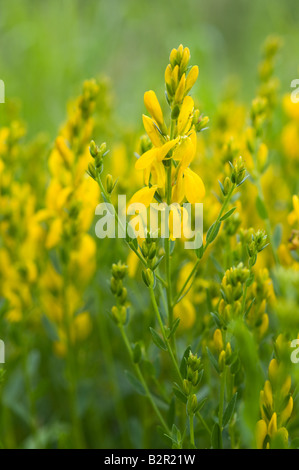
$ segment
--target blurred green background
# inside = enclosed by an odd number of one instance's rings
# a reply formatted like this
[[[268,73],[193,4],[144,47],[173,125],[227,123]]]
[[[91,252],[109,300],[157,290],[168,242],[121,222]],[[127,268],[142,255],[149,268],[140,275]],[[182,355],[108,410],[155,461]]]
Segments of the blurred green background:
[[[299,42],[298,19],[298,0],[265,0],[257,2],[246,0],[178,0],[172,1],[148,0],[80,0],[53,0],[49,1],[31,0],[1,0],[0,26],[1,36],[0,65],[0,76],[6,83],[6,99],[17,98],[22,104],[22,117],[27,122],[30,135],[42,130],[54,137],[58,126],[65,118],[65,101],[79,93],[81,83],[85,78],[103,76],[110,78],[119,117],[134,126],[141,123],[140,114],[143,110],[143,91],[153,87],[161,98],[163,91],[162,80],[170,49],[182,43],[191,49],[192,63],[200,65],[200,75],[197,87],[198,95],[206,113],[212,115],[229,77],[238,76],[237,84],[238,96],[246,101],[251,99],[255,90],[256,67],[262,42],[270,34],[280,34],[284,41],[284,52],[280,55],[279,74],[283,89],[289,91],[290,81],[298,75],[298,46]]]

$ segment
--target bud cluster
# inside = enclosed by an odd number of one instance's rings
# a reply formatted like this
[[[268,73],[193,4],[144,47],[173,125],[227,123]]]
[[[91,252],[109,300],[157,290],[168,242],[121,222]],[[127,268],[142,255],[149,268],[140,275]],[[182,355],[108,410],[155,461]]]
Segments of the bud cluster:
[[[254,266],[257,260],[257,257],[258,253],[265,249],[269,244],[267,242],[267,235],[264,230],[259,230],[251,235],[251,240],[247,246],[247,249],[249,257],[249,266],[252,267]]]
[[[188,73],[188,66],[190,58],[190,52],[188,48],[184,48],[181,44],[177,49],[172,49],[170,56],[170,62],[167,67],[165,73],[166,92],[168,101],[171,105],[180,105],[195,83],[198,76],[198,66],[193,66]]]
[[[218,308],[219,314],[225,322],[229,322],[233,318],[239,316],[242,312],[242,307],[241,298],[243,295],[244,289],[244,285],[249,278],[250,272],[248,268],[244,267],[243,263],[241,263],[236,267],[232,267],[226,271],[221,284],[221,290],[222,298],[219,304]]]
[[[268,379],[265,383],[264,388],[260,393],[260,406],[261,420],[257,422],[256,431],[257,448],[283,448],[287,447],[288,441],[288,432],[285,426],[290,418],[293,410],[293,399],[290,392],[291,386],[291,377],[287,373],[283,364],[276,358],[271,360],[268,371]]]
[[[186,377],[183,381],[183,390],[187,398],[187,412],[189,416],[194,415],[197,411],[198,407],[198,403],[196,395],[194,392],[194,388],[198,387],[202,377],[203,373],[203,367],[201,362],[201,358],[199,358],[190,351],[188,358],[184,360],[186,360]]]
[[[118,264],[112,264],[112,276],[110,282],[110,287],[112,292],[116,299],[116,305],[112,307],[111,313],[114,320],[118,325],[122,325],[126,323],[127,317],[127,289],[123,285],[123,280],[126,274],[127,270],[127,266],[118,261]]]
[[[94,162],[89,162],[88,167],[88,172],[91,177],[95,180],[96,180],[98,176],[102,173],[103,167],[103,159],[106,155],[108,152],[106,143],[102,143],[100,147],[96,145],[93,139],[90,143],[89,151],[91,156],[94,160]]]

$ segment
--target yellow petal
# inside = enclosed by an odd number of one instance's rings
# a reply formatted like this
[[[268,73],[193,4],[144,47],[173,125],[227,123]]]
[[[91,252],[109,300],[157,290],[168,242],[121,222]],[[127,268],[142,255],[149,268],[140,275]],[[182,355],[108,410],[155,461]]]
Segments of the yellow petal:
[[[139,159],[137,160],[135,164],[135,168],[138,170],[142,170],[148,167],[152,164],[156,157],[158,153],[157,148],[152,148],[141,155]]]
[[[135,193],[131,199],[129,204],[139,203],[143,204],[147,207],[149,206],[152,201],[154,195],[157,188],[156,184],[155,186],[150,187],[145,187],[139,190]]]
[[[188,93],[195,83],[197,79],[199,71],[198,68],[198,66],[193,66],[190,71],[187,77],[186,82],[186,93]]]
[[[277,416],[276,412],[274,412],[269,423],[268,428],[268,433],[271,438],[277,431]]]
[[[263,449],[263,444],[267,434],[267,426],[265,421],[263,420],[259,420],[256,425],[255,436],[256,434],[256,445],[257,449]]]
[[[184,193],[183,172],[181,169],[178,174],[177,180],[175,185],[173,189],[172,199],[172,203],[173,202],[181,203],[184,198],[185,194]]]
[[[290,397],[287,405],[283,411],[281,412],[280,417],[280,422],[281,424],[285,424],[287,422],[291,415],[293,410],[293,399],[294,398]]]
[[[154,162],[151,168],[151,170],[153,178],[153,182],[160,188],[164,188],[165,186],[165,168],[162,162],[157,161],[155,162]]]
[[[164,121],[163,116],[163,114],[158,100],[154,91],[152,90],[151,90],[144,93],[144,103],[148,111],[152,117],[158,124],[161,128],[162,126]]]
[[[183,101],[183,102],[178,119],[177,129],[179,134],[182,134],[191,118],[193,112],[194,106],[194,102],[191,96],[186,96]]]
[[[190,137],[182,138],[180,143],[174,151],[173,154],[173,159],[177,161],[181,161],[181,168],[185,169],[186,168],[187,168],[193,159],[195,155],[195,152],[194,145]]]
[[[188,168],[184,172],[184,191],[187,199],[189,203],[197,203],[202,201],[205,195],[205,189],[204,184],[201,178],[194,172]]]
[[[168,153],[179,141],[179,137],[178,137],[175,139],[171,140],[166,143],[161,147],[158,150],[157,157],[159,161],[161,161],[165,158]]]
[[[164,141],[161,135],[157,126],[152,119],[145,115],[143,115],[143,122],[145,130],[154,146],[156,147],[160,147],[163,145]]]
[[[271,408],[272,408],[273,402],[272,388],[269,380],[268,379],[265,383],[264,388],[264,397],[266,406],[268,406]]]

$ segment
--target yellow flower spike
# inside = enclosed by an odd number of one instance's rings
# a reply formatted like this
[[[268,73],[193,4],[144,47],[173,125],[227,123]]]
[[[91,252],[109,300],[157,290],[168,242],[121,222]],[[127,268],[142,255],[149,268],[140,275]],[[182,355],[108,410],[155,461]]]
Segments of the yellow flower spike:
[[[194,108],[194,102],[191,96],[186,96],[183,101],[181,109],[179,114],[177,128],[179,134],[181,134],[186,130],[187,133],[189,129],[186,124],[190,123],[191,125],[191,120]]]
[[[267,435],[267,426],[266,422],[262,419],[257,422],[256,427],[255,433],[256,439],[256,445],[257,449],[263,449],[263,447],[264,441]]]
[[[73,162],[74,158],[73,152],[71,150],[68,146],[65,140],[62,136],[60,136],[56,138],[55,144],[57,149],[59,153],[67,167],[70,167]]]
[[[281,413],[280,416],[280,422],[282,425],[286,423],[289,419],[292,413],[293,409],[293,399],[294,398],[290,397],[287,405]]]
[[[154,146],[158,147],[162,146],[164,142],[165,142],[156,125],[152,119],[145,115],[142,116],[142,117],[145,130]]]
[[[184,172],[184,191],[187,199],[189,203],[193,204],[194,203],[202,202],[205,195],[205,189],[204,184],[201,178],[194,172],[188,168]]]
[[[274,357],[269,364],[268,372],[269,378],[272,385],[276,384],[278,379],[279,371],[279,367],[278,362]]]
[[[145,106],[152,117],[158,124],[160,128],[162,128],[164,123],[164,120],[162,110],[158,100],[154,91],[152,90],[151,90],[144,93],[144,102]]]
[[[175,94],[175,101],[176,103],[180,103],[183,99],[185,94],[185,89],[186,81],[185,74],[183,74],[181,78]]]
[[[157,186],[156,185],[149,188],[150,187],[145,187],[139,190],[134,194],[129,203],[130,205],[136,203],[140,203],[148,207],[152,201],[153,198],[156,190],[157,190]]]
[[[273,404],[273,401],[272,388],[270,383],[268,379],[265,383],[264,388],[264,394],[265,404],[270,407],[272,408]]]
[[[269,423],[268,428],[268,433],[271,438],[277,431],[277,416],[276,412],[274,412]]]
[[[219,352],[222,350],[223,350],[223,343],[222,334],[220,329],[216,329],[213,336],[213,339],[215,346]]]
[[[185,92],[188,93],[194,85],[198,77],[199,71],[198,66],[193,66],[187,76],[186,81]]]

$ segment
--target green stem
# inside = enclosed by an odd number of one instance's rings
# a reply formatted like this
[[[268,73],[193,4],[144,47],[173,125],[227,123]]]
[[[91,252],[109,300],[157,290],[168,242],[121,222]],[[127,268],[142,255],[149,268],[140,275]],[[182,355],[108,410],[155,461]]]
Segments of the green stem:
[[[194,433],[194,415],[192,414],[193,415],[189,415],[189,419],[190,435],[190,439],[191,447],[195,449],[196,448],[195,444]]]
[[[168,307],[168,315],[169,327],[172,328],[173,322],[173,311],[172,296],[171,273],[170,247],[170,239],[166,237],[165,242],[165,255],[166,271],[166,275],[167,287],[166,287]],[[170,159],[169,164],[166,170],[167,176],[166,194],[168,207],[171,203],[172,189],[171,181],[172,163]]]
[[[156,300],[153,288],[149,286],[150,295],[151,299],[156,315],[162,334],[165,343],[171,359],[175,369],[181,385],[183,384],[183,380],[177,361],[173,352],[165,331],[165,330],[161,317]],[[196,415],[200,421],[205,429],[206,429],[209,435],[211,435],[211,432],[207,424],[204,419],[198,411]]]
[[[126,347],[128,351],[131,360],[136,373],[143,387],[147,397],[150,402],[153,409],[162,426],[166,432],[170,436],[171,432],[169,428],[159,410],[146,383],[140,368],[138,364],[136,364],[133,360],[133,352],[128,338],[124,328],[123,325],[120,325],[119,328]]]
[[[170,356],[175,369],[177,373],[179,379],[182,384],[183,380],[174,354],[169,341],[166,334],[165,330],[159,310],[155,296],[154,292],[153,287],[149,287],[149,290],[152,303],[162,334],[165,343]]]
[[[218,417],[219,421],[220,433],[220,447],[222,450],[223,446],[223,441],[222,434],[223,430],[222,425],[223,420],[224,400],[225,393],[226,373],[226,365],[221,375],[220,397],[219,402],[219,412]]]

